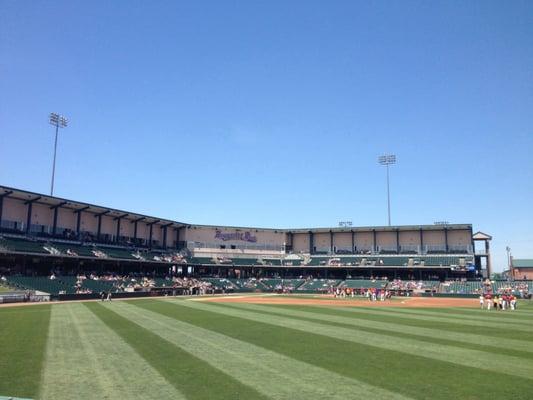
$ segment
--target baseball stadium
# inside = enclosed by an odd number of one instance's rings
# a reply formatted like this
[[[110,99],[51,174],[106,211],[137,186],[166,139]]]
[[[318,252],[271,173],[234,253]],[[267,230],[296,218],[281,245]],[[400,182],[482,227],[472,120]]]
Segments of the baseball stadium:
[[[1,186],[0,190],[1,360],[0,394],[9,398],[40,399],[146,398],[163,399],[272,399],[375,398],[382,399],[531,398],[533,367],[533,307],[530,300],[533,283],[522,269],[505,281],[490,280],[490,236],[466,224],[286,229],[197,225]]]
[[[0,0],[0,400],[533,400],[533,1],[307,0],[272,1],[168,0],[146,1]]]

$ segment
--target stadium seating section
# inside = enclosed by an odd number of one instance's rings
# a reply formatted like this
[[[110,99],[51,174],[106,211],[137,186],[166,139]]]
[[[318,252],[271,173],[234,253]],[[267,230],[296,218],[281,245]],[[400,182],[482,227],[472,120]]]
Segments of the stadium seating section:
[[[410,257],[404,256],[339,256],[335,257],[323,256],[313,256],[307,266],[324,266],[328,265],[349,266],[375,266],[380,267],[427,266],[465,266],[474,261],[472,256],[439,256],[430,255],[426,256],[414,256]]]
[[[336,287],[342,282],[340,280],[326,279],[311,279],[313,280],[308,280],[304,283],[298,287],[297,291],[311,291],[326,292],[331,288]]]
[[[517,293],[521,290],[531,293],[533,289],[533,281],[494,281],[486,286],[480,281],[459,281],[441,282],[432,280],[418,281],[400,281],[400,287],[397,281],[361,279],[338,280],[334,279],[303,279],[257,278],[242,279],[214,278],[201,278],[202,281],[210,283],[217,290],[240,292],[260,291],[265,292],[293,292],[308,293],[313,292],[324,293],[333,288],[349,288],[358,289],[379,288],[428,291],[436,289],[437,293],[452,294],[479,294],[487,291],[489,287],[495,294],[504,290],[510,290]],[[44,276],[8,276],[5,284],[12,288],[20,290],[37,290],[55,295],[62,294],[76,294],[77,276],[56,276],[54,280]],[[85,279],[81,280],[81,288],[95,293],[112,291],[117,292],[119,288],[134,284],[140,284],[140,279],[130,278],[129,279],[109,281],[105,280]],[[172,287],[173,283],[165,278],[153,278],[152,286],[160,288]]]
[[[473,257],[469,255],[404,255],[383,255],[339,255],[335,256],[317,255],[303,257],[292,255],[287,258],[261,257],[209,257],[203,256],[191,257],[183,262],[193,265],[228,265],[243,266],[254,265],[277,266],[306,266],[315,267],[326,266],[385,267],[414,267],[419,266],[442,267],[466,267],[473,262]],[[0,236],[0,251],[6,251],[24,253],[76,257],[104,258],[134,261],[163,262],[177,262],[171,260],[174,254],[170,251],[156,250],[146,250],[106,245],[83,244],[79,242],[59,241],[38,241],[20,236],[16,237],[8,236]]]
[[[90,244],[82,244],[78,242],[60,241],[44,241],[30,240],[26,238],[0,236],[0,251],[4,251],[33,254],[54,255],[64,257],[81,257],[117,259],[133,261],[137,260],[141,261],[158,262],[171,262],[167,260],[172,257],[173,253],[166,251],[142,251],[131,248],[120,247],[116,246],[106,246]],[[213,263],[210,259],[205,263]]]
[[[8,250],[18,252],[31,253],[35,253],[48,254],[48,251],[44,249],[44,242],[33,241],[24,239],[12,238],[7,238],[3,237],[5,238],[0,239],[0,246]]]

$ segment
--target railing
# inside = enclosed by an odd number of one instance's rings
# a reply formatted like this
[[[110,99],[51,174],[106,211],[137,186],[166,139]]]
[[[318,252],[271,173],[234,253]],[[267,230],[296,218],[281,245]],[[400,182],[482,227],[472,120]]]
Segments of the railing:
[[[448,252],[451,253],[472,253],[472,245],[449,245],[448,248]]]
[[[446,245],[425,245],[424,247],[425,253],[431,252],[438,253],[446,253],[447,249],[446,250]]]
[[[351,254],[353,253],[353,249],[350,245],[350,247],[346,246],[345,247],[341,246],[335,246],[334,249],[334,253],[337,254]]]
[[[33,234],[50,234],[52,230],[51,227],[50,227],[46,225],[35,224],[31,224],[30,227],[29,232]]]
[[[418,245],[401,245],[400,248],[400,252],[403,253],[420,253],[421,247]]]
[[[14,231],[18,231],[20,232],[24,231],[25,227],[24,223],[19,221],[1,220],[0,223],[0,228],[4,230]]]

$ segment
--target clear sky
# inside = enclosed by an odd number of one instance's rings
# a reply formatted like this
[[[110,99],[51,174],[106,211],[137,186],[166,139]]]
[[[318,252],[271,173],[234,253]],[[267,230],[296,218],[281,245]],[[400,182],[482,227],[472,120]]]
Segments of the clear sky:
[[[55,195],[192,223],[277,227],[335,227],[340,220],[352,220],[355,225],[383,225],[387,224],[385,170],[376,163],[382,153],[395,153],[399,161],[391,170],[392,224],[431,224],[435,221],[466,223],[492,235],[496,269],[501,270],[506,264],[505,247],[509,244],[515,257],[533,257],[533,1],[189,1],[0,1],[0,184],[45,193],[49,191],[54,133],[47,121],[49,112],[63,113],[72,122],[60,135]]]

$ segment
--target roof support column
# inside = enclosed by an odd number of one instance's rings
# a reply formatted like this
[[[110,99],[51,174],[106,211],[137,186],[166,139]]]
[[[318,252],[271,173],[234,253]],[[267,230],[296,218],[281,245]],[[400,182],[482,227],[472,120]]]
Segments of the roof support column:
[[[423,229],[421,228],[419,229],[420,243],[420,248],[419,252],[422,253],[423,251],[424,244],[423,235]]]
[[[334,251],[334,234],[332,230],[330,230],[330,252],[333,253]]]
[[[169,227],[174,223],[168,223],[162,226],[163,232],[163,248],[167,248],[168,231],[168,227]]]
[[[152,246],[153,230],[153,225],[158,223],[161,220],[156,220],[146,224],[149,226],[149,247],[151,250]]]
[[[1,227],[2,218],[3,212],[3,203],[4,197],[7,197],[14,192],[11,191],[9,191],[1,195],[0,196],[0,229]]]
[[[81,227],[81,213],[85,210],[89,208],[89,206],[87,206],[80,209],[74,211],[74,213],[77,213],[77,224],[76,231],[78,238],[79,238]]]
[[[54,210],[53,222],[52,233],[54,235],[56,235],[57,230],[57,226],[58,212],[59,207],[55,207]]]
[[[373,241],[372,252],[374,252],[374,254],[377,250],[377,234],[375,229],[373,229]]]
[[[489,280],[492,273],[492,269],[490,251],[490,247],[489,240],[485,240],[485,245],[486,261],[487,277]]]
[[[76,231],[78,235],[80,234],[81,218],[81,211],[77,213],[77,226]]]
[[[312,254],[313,254],[314,246],[314,236],[312,231],[309,231],[309,253]]]
[[[473,237],[473,230],[472,226],[470,226],[469,231],[470,231],[471,243],[472,248],[471,251],[473,253],[475,253],[475,243]],[[490,277],[489,278],[490,280]]]
[[[180,241],[179,232],[179,227],[177,227],[174,229],[176,236],[176,242],[175,246],[172,246],[176,249],[178,249]]]
[[[138,231],[138,222],[139,222],[145,219],[145,217],[141,217],[131,221],[134,225],[134,236],[133,238],[135,243],[137,241]]]
[[[129,214],[126,213],[126,214],[119,216],[118,216],[114,218],[117,222],[116,228],[115,243],[119,243],[120,242],[119,237],[120,239],[120,233],[121,219],[129,215]]]
[[[445,248],[447,254],[449,250],[448,239],[448,228],[444,228],[445,240]]]
[[[355,253],[356,249],[355,248],[355,233],[352,229],[351,231],[351,243],[352,253]]]
[[[27,216],[26,233],[29,233],[30,231],[30,227],[32,219],[32,206],[34,202],[42,198],[41,197],[41,196],[36,197],[36,198],[26,201],[27,206]]]
[[[115,242],[118,243],[119,243],[120,231],[121,218],[117,218],[117,224],[116,229]]]
[[[101,213],[99,216],[98,214],[98,218],[97,235],[97,240],[100,240],[101,232],[102,215]]]
[[[396,244],[397,252],[399,255],[400,251],[400,239],[399,241],[400,232],[398,228],[396,231]]]
[[[97,235],[97,241],[100,241],[101,237],[101,233],[102,217],[110,212],[110,210],[107,210],[105,211],[95,215],[96,218],[98,218]]]
[[[288,232],[287,235],[287,245],[285,250],[286,252],[287,247],[290,246],[289,249],[290,247],[291,252],[294,251],[293,240],[293,234],[292,232]]]
[[[57,233],[57,226],[58,212],[59,208],[68,203],[65,201],[64,201],[60,203],[52,206],[49,208],[54,210],[53,221],[52,231],[52,235],[56,235]]]
[[[27,220],[26,229],[26,233],[29,233],[30,229],[31,219],[32,210],[32,206],[33,202],[28,202],[27,213]]]

